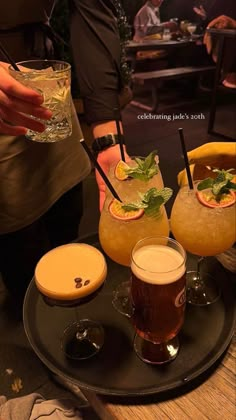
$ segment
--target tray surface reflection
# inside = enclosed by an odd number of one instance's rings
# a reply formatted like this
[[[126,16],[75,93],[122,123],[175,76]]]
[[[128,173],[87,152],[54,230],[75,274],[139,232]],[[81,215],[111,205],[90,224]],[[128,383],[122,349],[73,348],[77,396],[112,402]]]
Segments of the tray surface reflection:
[[[233,334],[236,315],[233,285],[224,269],[219,264],[216,271],[222,288],[222,298],[215,303],[206,307],[196,307],[187,305],[184,326],[179,336],[181,345],[180,351],[176,359],[169,364],[157,367],[145,364],[135,354],[133,348],[134,333],[130,320],[117,312],[112,305],[112,290],[123,280],[129,278],[129,269],[118,265],[106,257],[108,265],[108,275],[104,286],[98,295],[88,303],[78,306],[78,313],[81,318],[89,318],[101,322],[105,331],[105,342],[101,351],[93,358],[83,361],[75,361],[67,359],[61,350],[61,333],[71,321],[76,320],[76,313],[75,308],[51,307],[47,305],[35,286],[34,280],[32,280],[27,292],[24,304],[24,324],[26,333],[32,347],[43,363],[53,372],[71,379],[83,388],[89,389],[101,394],[125,396],[131,396],[155,394],[182,386],[196,378],[212,366],[224,352],[229,344]],[[100,249],[97,236],[86,238],[86,242],[92,244]]]

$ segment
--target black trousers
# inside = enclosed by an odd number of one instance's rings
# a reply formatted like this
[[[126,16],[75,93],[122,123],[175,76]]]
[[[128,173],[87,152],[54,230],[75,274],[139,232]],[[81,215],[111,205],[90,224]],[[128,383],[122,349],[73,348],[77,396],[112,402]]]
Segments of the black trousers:
[[[82,183],[79,184],[67,192],[39,219],[30,225],[22,229],[12,233],[0,235],[0,271],[2,275],[4,283],[10,293],[22,299],[29,284],[34,274],[35,267],[41,256],[54,247],[71,242],[78,237],[79,224],[83,213],[83,192]]]

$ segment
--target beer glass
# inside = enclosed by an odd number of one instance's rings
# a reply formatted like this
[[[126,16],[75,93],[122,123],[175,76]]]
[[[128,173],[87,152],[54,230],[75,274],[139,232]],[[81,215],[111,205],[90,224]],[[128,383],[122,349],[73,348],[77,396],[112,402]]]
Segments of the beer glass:
[[[132,279],[131,286],[132,320],[136,333],[134,341],[134,348],[136,353],[141,360],[150,364],[162,364],[171,361],[177,356],[179,349],[179,343],[178,334],[184,322],[185,304],[185,295],[186,281],[185,277],[186,267],[186,254],[182,246],[176,241],[170,238],[162,236],[148,237],[141,240],[135,245],[132,251],[131,264],[131,273]]]
[[[52,112],[52,116],[49,121],[42,120],[46,127],[46,129],[41,133],[28,129],[26,137],[33,141],[40,142],[57,142],[69,137],[72,133],[71,106],[71,66],[67,62],[52,60],[32,60],[30,61],[24,61],[17,63],[17,64],[21,71],[17,71],[10,66],[9,69],[10,74],[17,80],[26,86],[35,90],[41,94],[44,98],[43,106],[51,110]],[[31,119],[36,119],[33,115]]]

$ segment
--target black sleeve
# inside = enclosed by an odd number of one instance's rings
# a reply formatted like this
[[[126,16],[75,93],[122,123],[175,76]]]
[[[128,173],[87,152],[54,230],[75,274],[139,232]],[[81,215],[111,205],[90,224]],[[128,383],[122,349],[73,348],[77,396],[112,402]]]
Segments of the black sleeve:
[[[114,109],[119,107],[118,95],[121,88],[120,63],[120,57],[121,53],[119,33],[114,8],[111,0],[72,0],[70,25],[71,37],[71,44],[75,68],[82,97],[84,102],[86,119],[89,124],[104,121],[114,120]]]

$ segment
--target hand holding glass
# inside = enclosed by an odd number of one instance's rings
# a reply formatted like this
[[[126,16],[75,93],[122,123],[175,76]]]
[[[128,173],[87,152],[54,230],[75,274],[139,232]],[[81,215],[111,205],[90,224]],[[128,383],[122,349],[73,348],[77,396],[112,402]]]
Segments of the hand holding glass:
[[[39,120],[32,116],[30,118],[43,122],[47,128],[41,133],[28,129],[26,137],[33,141],[40,142],[58,142],[70,136],[72,132],[71,111],[71,95],[70,91],[71,79],[71,65],[65,62],[52,60],[34,60],[30,61],[23,61],[16,64],[21,70],[17,71],[10,66],[9,71],[13,77],[24,85],[33,89],[40,93],[44,98],[43,106],[51,110],[52,112],[52,116],[50,120]]]

